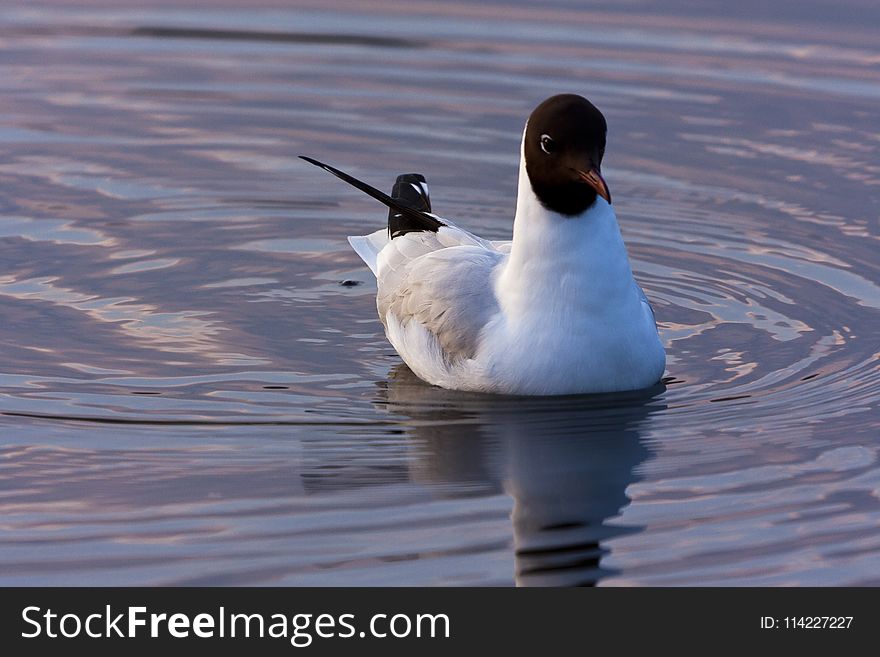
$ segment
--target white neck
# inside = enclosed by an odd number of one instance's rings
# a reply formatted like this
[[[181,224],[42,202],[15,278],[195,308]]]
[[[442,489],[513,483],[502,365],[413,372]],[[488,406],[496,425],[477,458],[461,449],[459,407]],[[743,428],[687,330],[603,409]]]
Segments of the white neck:
[[[534,194],[525,166],[525,158],[521,155],[517,204],[510,257],[498,277],[496,292],[506,314],[510,317],[534,308],[560,305],[559,310],[582,308],[604,309],[616,296],[632,294],[633,282],[631,269],[613,208],[601,197],[580,216],[566,217],[545,208]]]

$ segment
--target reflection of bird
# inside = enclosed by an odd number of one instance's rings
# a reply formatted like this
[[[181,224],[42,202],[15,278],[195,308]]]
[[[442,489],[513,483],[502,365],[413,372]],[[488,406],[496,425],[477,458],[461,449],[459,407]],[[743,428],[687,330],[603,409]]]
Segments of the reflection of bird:
[[[607,186],[599,171],[606,144],[606,119],[589,101],[577,95],[559,95],[542,102],[530,115],[523,134],[518,195],[512,242],[489,242],[432,214],[426,182],[418,173],[400,176],[391,197],[336,169],[309,158],[303,158],[343,179],[391,207],[388,229],[348,240],[378,278],[378,312],[391,344],[421,379],[448,389],[528,395],[549,395],[630,390],[651,386],[661,378],[666,360],[648,301],[633,277]]]
[[[609,539],[640,528],[609,524],[629,502],[625,488],[639,479],[634,470],[651,455],[639,436],[652,413],[662,409],[661,386],[644,392],[610,396],[529,399],[439,391],[420,382],[404,365],[395,369],[381,395],[389,411],[407,418],[407,432],[418,444],[414,477],[425,483],[442,484],[457,483],[466,491],[488,492],[501,487],[515,499],[512,516],[517,584],[522,586],[545,585],[592,585],[611,573],[601,565]]]

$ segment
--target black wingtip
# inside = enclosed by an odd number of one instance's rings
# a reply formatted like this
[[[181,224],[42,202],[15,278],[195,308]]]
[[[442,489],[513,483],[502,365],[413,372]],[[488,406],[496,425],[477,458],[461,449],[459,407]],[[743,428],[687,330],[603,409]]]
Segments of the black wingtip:
[[[414,230],[420,230],[436,232],[444,224],[434,216],[403,204],[372,186],[329,165],[307,156],[300,155],[299,158],[313,165],[321,168],[360,190],[375,199],[381,202],[410,221]]]
[[[311,164],[340,177],[341,171],[337,170],[330,166],[320,161],[310,157],[303,155],[299,155],[298,157],[303,160]]]

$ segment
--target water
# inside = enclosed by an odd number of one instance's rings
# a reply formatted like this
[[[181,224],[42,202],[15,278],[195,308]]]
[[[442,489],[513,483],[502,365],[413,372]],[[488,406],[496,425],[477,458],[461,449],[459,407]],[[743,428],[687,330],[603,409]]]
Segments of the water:
[[[639,3],[514,5],[395,2],[359,3],[213,3],[211,8],[164,1],[57,3],[42,0],[0,10],[0,354],[0,584],[639,585],[880,584],[879,331],[880,325],[880,109],[879,9],[859,0],[837,3],[664,3],[663,12]],[[638,278],[654,304],[669,358],[666,384],[640,395],[522,401],[444,392],[415,381],[387,344],[374,311],[375,283],[343,239],[382,226],[384,208],[295,157],[312,154],[386,189],[405,170],[426,174],[437,211],[492,239],[510,236],[521,124],[536,103],[555,92],[583,92],[601,108],[611,124],[605,172]]]

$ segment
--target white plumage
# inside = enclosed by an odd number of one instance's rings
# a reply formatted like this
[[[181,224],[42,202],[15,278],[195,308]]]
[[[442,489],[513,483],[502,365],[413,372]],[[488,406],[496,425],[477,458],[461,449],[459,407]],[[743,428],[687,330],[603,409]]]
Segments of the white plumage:
[[[606,392],[639,389],[655,384],[664,373],[665,357],[650,305],[634,279],[613,207],[601,196],[580,216],[563,216],[544,207],[532,189],[522,152],[517,203],[512,242],[489,242],[443,220],[444,226],[435,231],[410,232],[390,240],[386,229],[348,240],[378,279],[377,307],[389,341],[412,370],[424,381],[449,389],[523,395],[552,395]]]

